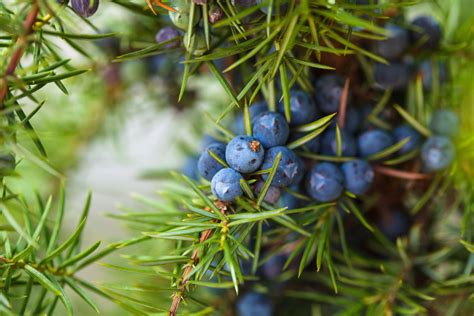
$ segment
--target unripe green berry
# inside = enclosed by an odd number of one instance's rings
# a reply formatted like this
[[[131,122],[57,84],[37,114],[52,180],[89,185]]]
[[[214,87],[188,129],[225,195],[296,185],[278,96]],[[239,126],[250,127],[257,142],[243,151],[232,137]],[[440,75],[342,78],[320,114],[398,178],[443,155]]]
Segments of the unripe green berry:
[[[186,1],[178,1],[172,6],[178,11],[174,12],[169,10],[169,15],[172,22],[175,26],[181,29],[186,30],[188,29],[189,22],[191,17],[190,13],[191,7],[191,3]],[[200,19],[201,15],[201,11],[199,7],[195,6],[194,13],[193,26],[197,25]]]
[[[183,39],[186,50],[196,56],[202,56],[208,49],[206,44],[205,35],[203,31],[199,29],[194,31],[193,30],[190,40],[188,41],[189,36],[189,32],[186,32]]]

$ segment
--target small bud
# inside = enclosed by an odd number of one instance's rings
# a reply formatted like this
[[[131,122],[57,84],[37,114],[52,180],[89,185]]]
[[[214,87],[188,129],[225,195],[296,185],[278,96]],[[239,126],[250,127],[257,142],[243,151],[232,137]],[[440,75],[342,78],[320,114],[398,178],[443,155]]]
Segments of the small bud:
[[[212,25],[213,24],[221,20],[223,16],[223,11],[218,7],[216,6],[210,10],[209,13],[209,21]]]
[[[207,4],[208,1],[206,0],[193,0],[193,2],[197,5],[202,5]]]
[[[157,43],[161,43],[167,41],[168,41],[179,36],[180,35],[179,31],[172,27],[164,27],[156,34],[155,39]],[[166,48],[175,48],[179,46],[179,43],[176,41],[172,41],[163,46]]]
[[[71,5],[74,11],[79,15],[85,17],[89,17],[93,15],[97,11],[99,4],[99,0],[71,0]]]

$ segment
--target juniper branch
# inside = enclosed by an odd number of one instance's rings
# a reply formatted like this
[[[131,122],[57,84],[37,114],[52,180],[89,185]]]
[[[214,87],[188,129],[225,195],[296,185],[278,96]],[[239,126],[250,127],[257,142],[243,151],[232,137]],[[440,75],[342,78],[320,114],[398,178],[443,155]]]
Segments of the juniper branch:
[[[24,33],[17,39],[16,44],[17,47],[7,67],[6,71],[4,75],[0,80],[0,110],[4,108],[4,101],[8,93],[8,77],[13,76],[28,45],[28,37],[33,31],[33,26],[36,20],[39,13],[39,4],[38,0],[34,0],[31,8],[24,22]]]

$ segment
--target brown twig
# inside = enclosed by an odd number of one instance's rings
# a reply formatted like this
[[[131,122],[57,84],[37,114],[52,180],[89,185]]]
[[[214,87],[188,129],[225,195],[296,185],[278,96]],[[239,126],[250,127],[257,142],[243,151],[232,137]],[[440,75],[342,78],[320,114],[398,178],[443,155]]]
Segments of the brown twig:
[[[350,78],[347,78],[345,82],[343,90],[340,101],[338,117],[338,127],[343,128],[345,123],[345,119],[347,106],[348,96],[349,92]]]
[[[190,264],[189,262],[183,272],[182,277],[181,284],[179,287],[178,291],[175,292],[169,312],[169,316],[176,316],[179,305],[183,297],[183,293],[187,284],[189,281],[189,275],[197,262],[198,262],[199,258],[198,256],[199,252],[199,248],[195,248],[191,257]],[[207,230],[201,233],[199,243],[201,244],[207,240],[210,236],[213,230]]]
[[[4,108],[4,101],[8,92],[8,86],[7,77],[13,75],[21,59],[28,44],[28,37],[33,31],[33,26],[36,20],[39,13],[39,4],[37,0],[35,0],[23,24],[24,28],[24,33],[17,39],[16,44],[17,48],[14,52],[5,72],[4,76],[0,80],[0,109]]]
[[[428,174],[404,171],[394,169],[380,166],[375,166],[374,168],[376,172],[389,176],[390,176],[403,179],[412,180],[422,180],[429,179],[431,176]]]
[[[183,294],[189,281],[189,275],[194,267],[199,261],[199,249],[200,248],[196,247],[193,252],[190,261],[185,268],[182,275],[181,279],[181,283],[176,292],[174,293],[172,303],[169,312],[169,316],[176,316],[179,305],[183,298]],[[218,201],[214,203],[220,210],[221,214],[225,214],[229,203]],[[199,244],[203,243],[211,236],[212,230],[209,229],[201,233]],[[210,209],[207,211],[211,211]]]

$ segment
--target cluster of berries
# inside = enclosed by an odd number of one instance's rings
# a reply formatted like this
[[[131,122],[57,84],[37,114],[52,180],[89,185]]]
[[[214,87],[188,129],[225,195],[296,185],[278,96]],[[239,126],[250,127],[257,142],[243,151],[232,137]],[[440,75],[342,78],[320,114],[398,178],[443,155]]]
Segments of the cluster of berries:
[[[265,199],[268,203],[276,204],[283,188],[299,191],[299,185],[305,176],[305,192],[316,201],[325,202],[336,200],[345,189],[356,195],[364,194],[370,187],[374,179],[374,172],[368,160],[379,162],[390,157],[391,149],[395,148],[398,155],[404,155],[421,150],[421,157],[425,171],[429,172],[442,170],[450,164],[454,157],[454,146],[449,138],[456,135],[458,127],[458,118],[452,111],[440,110],[434,113],[429,126],[435,135],[423,142],[423,136],[415,129],[407,124],[402,124],[390,131],[367,124],[367,117],[372,114],[372,108],[348,106],[343,120],[338,117],[341,126],[332,123],[322,135],[308,140],[303,145],[301,155],[286,147],[286,143],[305,138],[306,134],[295,131],[301,126],[320,119],[322,115],[337,112],[344,87],[344,80],[338,75],[322,75],[316,82],[314,91],[319,91],[314,100],[309,94],[300,90],[291,90],[290,95],[290,104],[291,120],[289,124],[285,118],[283,104],[279,105],[278,112],[271,112],[265,103],[257,103],[249,107],[249,112],[253,136],[246,136],[243,115],[236,118],[234,130],[239,136],[234,137],[227,145],[220,142],[214,142],[207,146],[199,158],[198,167],[199,174],[205,179],[210,181],[213,194],[222,201],[232,201],[244,193],[240,184],[244,177],[253,176],[258,178],[253,188],[259,193],[278,154],[282,155]],[[304,158],[304,152],[319,154],[322,161],[314,164]],[[342,157],[340,165],[329,161],[338,156]],[[379,155],[388,150],[388,155]]]
[[[198,163],[198,170],[201,176],[211,181],[211,190],[216,197],[223,201],[232,201],[244,193],[240,183],[244,176],[252,175],[259,170],[263,173],[255,185],[256,194],[262,189],[264,180],[269,176],[267,172],[275,164],[275,160],[279,157],[278,165],[273,176],[272,185],[265,198],[269,203],[276,203],[279,197],[279,189],[298,183],[304,178],[304,165],[302,159],[285,145],[289,135],[289,127],[285,119],[279,112],[263,111],[267,106],[260,104],[249,107],[255,115],[252,120],[253,136],[240,135],[235,137],[226,145],[219,143],[214,143],[208,146],[201,156]]]
[[[380,89],[385,89],[390,88],[396,90],[401,90],[405,89],[412,75],[416,73],[421,75],[425,89],[432,88],[433,62],[429,60],[421,62],[418,67],[413,65],[413,54],[431,52],[439,46],[442,36],[441,28],[437,22],[431,16],[419,16],[413,20],[407,29],[392,23],[385,24],[385,29],[389,34],[386,40],[378,41],[372,41],[371,48],[373,52],[389,61],[389,64],[377,63],[374,66],[374,79],[376,87]],[[446,80],[447,72],[445,65],[439,61],[437,65],[438,74],[440,81]]]

